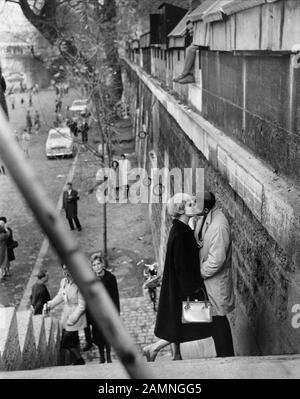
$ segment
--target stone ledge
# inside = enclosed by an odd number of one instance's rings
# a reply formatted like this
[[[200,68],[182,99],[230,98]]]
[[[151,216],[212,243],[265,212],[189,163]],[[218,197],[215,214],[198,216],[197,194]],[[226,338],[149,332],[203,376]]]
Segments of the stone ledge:
[[[22,360],[21,369],[34,369],[36,362],[36,346],[34,334],[33,332],[32,315],[31,311],[27,310],[29,311],[24,311],[16,313],[17,317],[18,333]]]
[[[47,364],[47,359],[48,353],[47,355],[46,335],[44,323],[44,317],[41,315],[37,315],[33,316],[33,330],[36,346],[36,363],[35,368],[43,367],[43,366]]]
[[[0,352],[2,359],[2,365],[4,370],[18,370],[21,366],[22,360],[20,346],[19,341],[17,321],[16,313],[14,308],[0,308]]]
[[[300,355],[296,356],[245,357],[202,359],[195,360],[171,361],[152,362],[147,364],[150,373],[160,379],[250,379],[299,379]],[[13,372],[4,372],[0,373],[0,379],[98,379],[128,379],[126,371],[120,363],[115,362],[111,364],[104,364],[100,366],[96,364],[81,366],[57,367],[44,369]]]
[[[0,308],[0,370],[4,370],[9,371],[22,369],[26,370],[38,367],[53,366],[58,364],[60,341],[60,329],[58,320],[46,318],[46,323],[43,316],[32,316],[31,311],[16,312],[16,308]],[[47,327],[47,336],[46,333],[45,324]]]
[[[235,192],[241,197],[250,210],[281,248],[292,255],[295,264],[300,264],[300,190],[294,187],[283,178],[278,176],[265,164],[201,116],[184,105],[180,104],[175,98],[163,89],[158,81],[146,73],[138,66],[123,58],[124,62],[131,68],[176,121],[181,128],[198,149],[206,158],[222,175]]]

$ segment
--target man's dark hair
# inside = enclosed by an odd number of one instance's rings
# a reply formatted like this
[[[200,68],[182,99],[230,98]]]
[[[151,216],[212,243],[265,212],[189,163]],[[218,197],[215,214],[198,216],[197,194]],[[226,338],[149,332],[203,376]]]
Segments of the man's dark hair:
[[[40,280],[43,278],[47,276],[47,272],[46,270],[42,270],[37,274],[37,278]]]
[[[4,221],[2,222],[7,223],[7,218],[3,216],[1,218],[0,216],[0,221]]]
[[[216,203],[216,199],[214,194],[211,192],[205,192],[204,197],[204,208],[206,208],[210,210],[214,207]]]
[[[126,158],[125,154],[121,154],[121,158],[122,157]]]
[[[68,182],[67,185],[72,186],[72,183],[70,182]]]

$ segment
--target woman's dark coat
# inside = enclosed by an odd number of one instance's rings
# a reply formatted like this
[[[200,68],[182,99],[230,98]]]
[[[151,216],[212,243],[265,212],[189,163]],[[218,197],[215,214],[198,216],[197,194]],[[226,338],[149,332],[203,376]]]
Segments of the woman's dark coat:
[[[101,280],[109,295],[117,309],[119,313],[120,311],[119,293],[118,289],[116,277],[111,273],[108,271],[106,269],[104,275]],[[91,316],[88,311],[86,312],[87,318],[87,322],[92,325],[92,331],[93,341],[97,346],[107,345],[106,339],[105,338],[102,333],[98,330]]]
[[[202,339],[211,336],[211,323],[204,323],[182,324],[181,317],[182,301],[187,299],[188,295],[192,299],[198,299],[203,300],[204,293],[194,294],[200,287],[205,290],[204,282],[200,275],[199,254],[199,250],[195,241],[193,233],[189,226],[180,221],[175,219],[169,235],[168,243],[159,301],[155,330],[154,332],[156,336],[172,343],[178,343]]]
[[[10,262],[15,260],[14,248],[13,245],[15,241],[14,242],[13,236],[13,232],[11,228],[9,227],[7,227],[8,232],[9,230],[10,235],[7,240],[6,242],[7,248],[8,259],[9,261]]]

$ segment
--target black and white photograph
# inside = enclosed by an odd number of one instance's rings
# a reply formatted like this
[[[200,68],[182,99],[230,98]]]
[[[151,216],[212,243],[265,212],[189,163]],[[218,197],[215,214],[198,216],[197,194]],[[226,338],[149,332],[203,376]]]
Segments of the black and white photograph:
[[[10,389],[19,381],[19,395],[40,393],[38,381],[44,381],[43,392],[63,383],[75,396],[80,383],[87,397],[141,397],[147,394],[193,396],[231,393],[235,389],[257,395],[255,382],[276,390],[271,381],[300,380],[300,0],[108,0],[0,0],[0,384]]]

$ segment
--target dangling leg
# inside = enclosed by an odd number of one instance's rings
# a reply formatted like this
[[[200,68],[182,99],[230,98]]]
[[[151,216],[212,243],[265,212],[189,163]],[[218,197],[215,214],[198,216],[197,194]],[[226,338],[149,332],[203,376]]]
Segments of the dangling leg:
[[[155,361],[155,359],[159,351],[170,344],[171,343],[165,340],[161,339],[143,348],[143,355],[146,356],[148,362],[153,361]]]
[[[109,344],[106,344],[106,355],[107,363],[112,363],[111,354],[111,348]]]
[[[86,344],[83,349],[84,352],[90,350],[92,348],[93,344],[91,334],[90,325],[86,325],[88,326],[84,329]]]
[[[180,343],[172,343],[173,357],[172,361],[173,360],[182,360],[180,349]]]
[[[73,363],[71,364],[76,365],[84,365],[85,363],[84,359],[81,357],[80,348],[78,344],[76,347],[73,347],[69,349],[70,352],[74,359]]]
[[[105,360],[104,345],[102,344],[99,345],[98,343],[99,354],[100,356],[99,363],[105,363]]]

